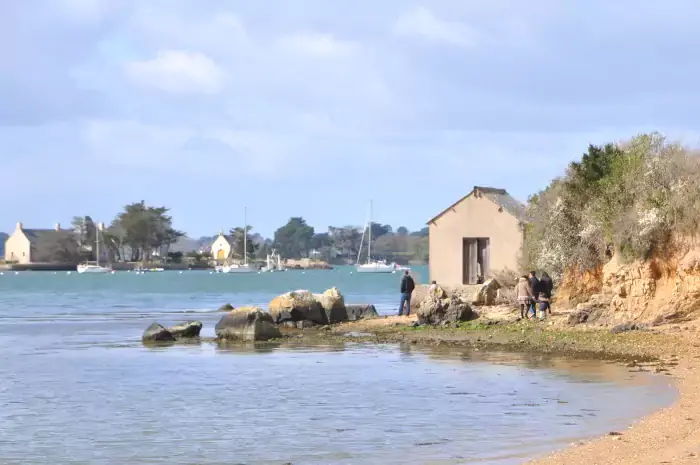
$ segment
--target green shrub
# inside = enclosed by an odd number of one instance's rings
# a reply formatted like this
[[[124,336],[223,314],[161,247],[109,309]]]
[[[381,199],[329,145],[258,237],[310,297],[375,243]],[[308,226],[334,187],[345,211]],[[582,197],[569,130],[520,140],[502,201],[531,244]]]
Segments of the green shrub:
[[[528,215],[531,221],[526,227],[521,262],[524,269],[543,269],[560,278],[567,269],[592,270],[604,263],[614,251],[625,261],[645,259],[665,251],[675,237],[695,237],[700,227],[700,162],[695,153],[677,144],[668,143],[659,133],[638,136],[624,144],[609,144],[602,147],[590,146],[580,161],[571,163],[564,177],[555,179],[547,188],[530,198],[528,202]]]

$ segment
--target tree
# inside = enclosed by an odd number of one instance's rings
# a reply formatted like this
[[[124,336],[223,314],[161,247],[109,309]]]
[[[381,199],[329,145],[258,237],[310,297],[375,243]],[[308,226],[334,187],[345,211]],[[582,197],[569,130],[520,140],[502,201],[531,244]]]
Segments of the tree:
[[[425,227],[421,229],[422,230],[412,232],[411,231],[410,236],[419,237],[428,237],[429,233],[429,227]]]
[[[146,205],[144,201],[125,205],[124,210],[117,216],[110,227],[113,231],[118,231],[121,235],[120,240],[122,247],[129,246],[131,253],[130,261],[146,260],[156,251],[167,253],[167,248],[175,242],[180,237],[184,236],[183,232],[176,230],[172,227],[172,217],[167,214],[169,209],[165,207],[154,207]]]
[[[230,235],[232,239],[232,254],[236,257],[242,259],[244,258],[244,247],[246,248],[248,257],[254,256],[259,247],[259,245],[254,239],[250,232],[252,230],[252,226],[247,226],[247,240],[244,235],[244,227],[237,227],[230,230]]]
[[[382,236],[388,234],[392,232],[392,227],[389,225],[382,225],[378,223],[373,222],[371,225],[372,240],[377,239]]]
[[[330,234],[326,232],[327,233],[320,233],[316,234],[312,237],[311,244],[311,248],[314,249],[317,253],[326,258],[326,260],[330,260],[333,243],[331,239]]]
[[[71,222],[72,228],[74,232],[81,256],[87,260],[96,260],[95,254],[96,234],[96,229],[95,224],[90,216],[75,216]]]
[[[407,228],[403,226],[399,226],[401,227],[397,228],[397,235],[402,236],[407,236],[409,232]]]
[[[292,217],[285,225],[277,229],[274,234],[273,246],[286,258],[299,258],[308,256],[314,232],[314,228],[308,225],[304,219],[300,217]]]
[[[362,235],[362,229],[354,226],[336,227],[329,226],[328,230],[333,249],[339,256],[355,260],[359,251]]]

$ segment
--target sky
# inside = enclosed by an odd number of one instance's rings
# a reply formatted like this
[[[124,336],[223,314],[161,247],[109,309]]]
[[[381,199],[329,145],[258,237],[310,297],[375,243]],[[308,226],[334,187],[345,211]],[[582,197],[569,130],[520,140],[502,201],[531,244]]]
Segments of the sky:
[[[700,4],[686,0],[568,0],[381,0],[270,0],[257,2],[229,0],[0,0],[0,159],[3,168],[0,231],[13,231],[16,221],[37,228],[69,223],[75,214],[109,223],[123,205],[140,200],[170,207],[176,227],[196,237],[243,225],[246,206],[249,225],[268,237],[291,216],[302,216],[321,233],[328,225],[364,224],[371,199],[375,221],[415,229],[470,191],[474,185],[501,187],[523,201],[558,175],[591,144],[623,140],[654,129],[693,147],[699,144],[700,61],[693,58],[700,47]]]

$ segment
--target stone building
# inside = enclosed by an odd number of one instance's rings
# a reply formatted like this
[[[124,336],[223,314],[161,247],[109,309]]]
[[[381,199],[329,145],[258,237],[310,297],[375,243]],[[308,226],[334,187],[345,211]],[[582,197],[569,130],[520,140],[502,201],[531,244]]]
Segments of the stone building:
[[[430,279],[446,286],[457,286],[477,283],[481,279],[487,279],[500,271],[518,271],[518,262],[524,236],[525,208],[523,204],[508,194],[505,189],[475,186],[468,194],[440,213],[429,221],[429,261]]]

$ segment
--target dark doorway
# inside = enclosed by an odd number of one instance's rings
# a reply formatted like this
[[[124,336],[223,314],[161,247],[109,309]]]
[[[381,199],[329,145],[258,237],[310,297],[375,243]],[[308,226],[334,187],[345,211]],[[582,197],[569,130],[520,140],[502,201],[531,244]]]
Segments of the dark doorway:
[[[490,273],[489,262],[490,242],[489,238],[463,238],[463,249],[462,253],[463,267],[463,284],[477,284],[483,282]]]

